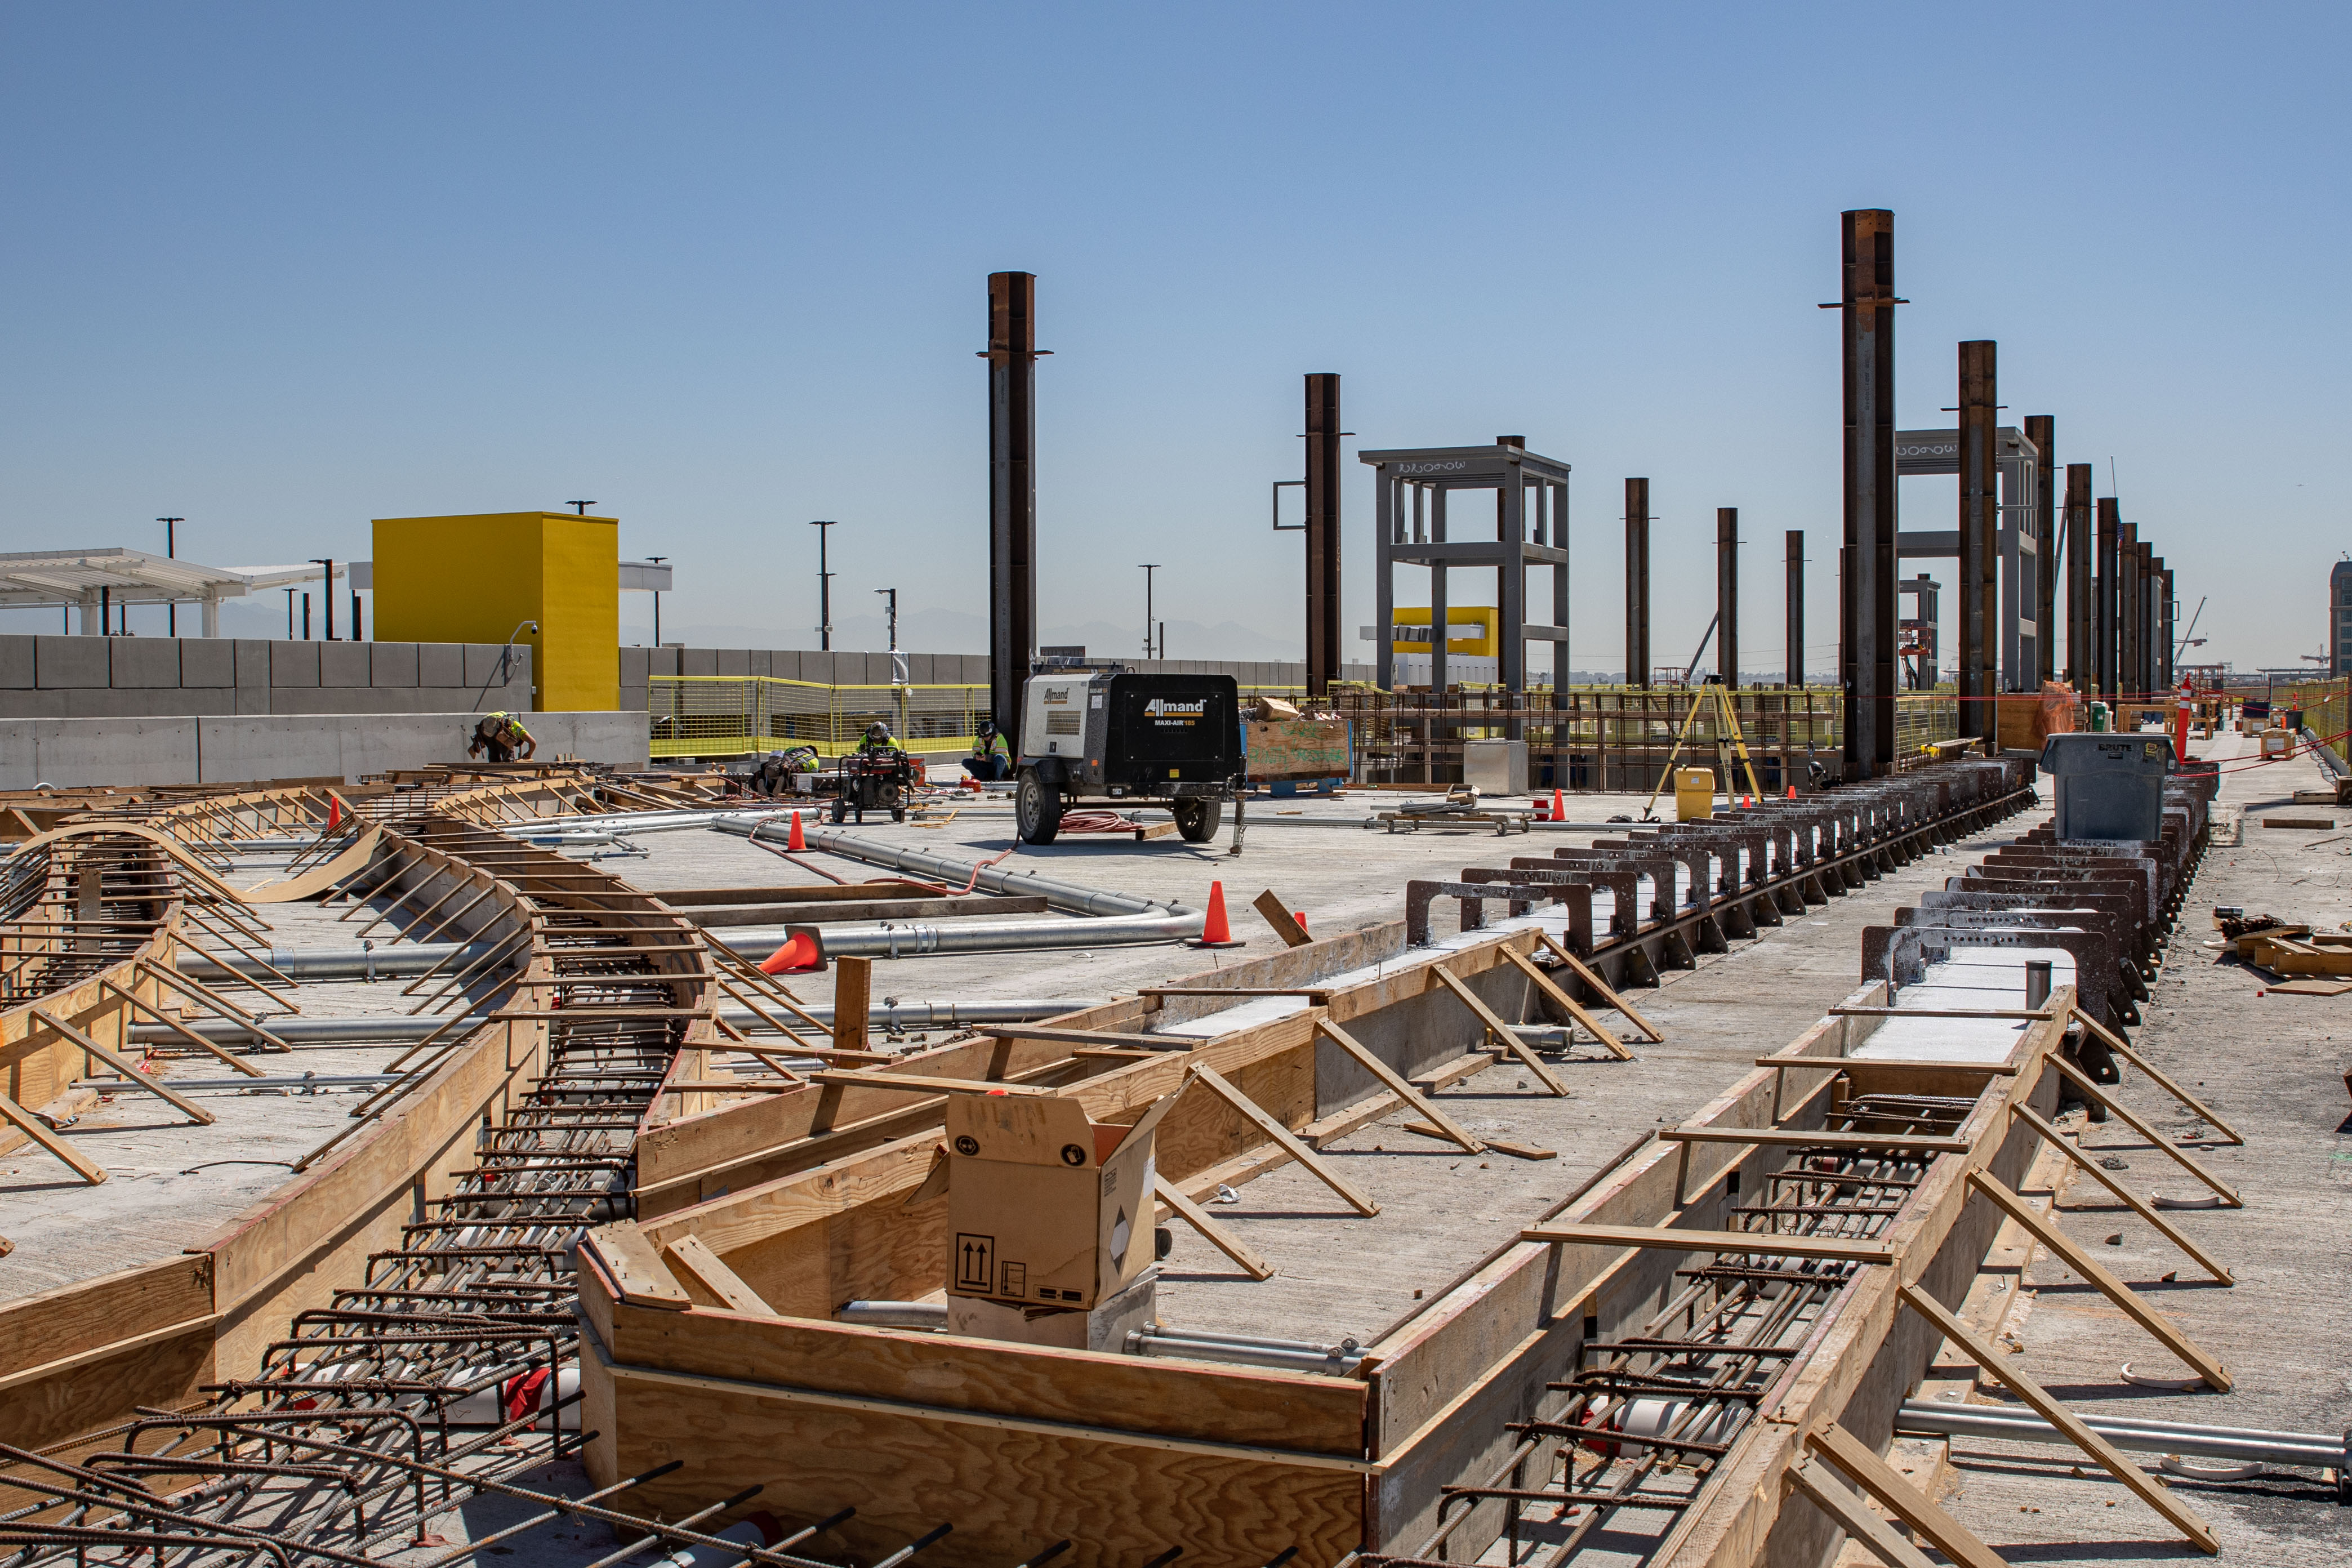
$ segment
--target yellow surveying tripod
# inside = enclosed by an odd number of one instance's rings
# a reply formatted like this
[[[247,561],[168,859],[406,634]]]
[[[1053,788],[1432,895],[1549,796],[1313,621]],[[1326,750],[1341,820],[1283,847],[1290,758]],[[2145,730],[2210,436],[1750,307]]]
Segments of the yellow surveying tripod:
[[[1675,763],[1703,707],[1712,698],[1717,721],[1715,737],[1717,767],[1721,769],[1727,793],[1735,781],[1734,763],[1746,773],[1750,796],[1760,798],[1764,795],[1745,743],[1744,736],[1728,690],[1718,679],[1710,679],[1694,693],[1690,708],[1677,728],[1664,770],[1643,809],[1643,821],[1655,821],[1654,806],[1659,796],[1672,780]]]

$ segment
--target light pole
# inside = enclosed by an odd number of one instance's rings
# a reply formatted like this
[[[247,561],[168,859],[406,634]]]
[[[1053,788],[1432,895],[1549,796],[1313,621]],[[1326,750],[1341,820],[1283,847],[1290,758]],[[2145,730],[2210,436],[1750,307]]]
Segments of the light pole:
[[[660,635],[660,591],[656,588],[652,592],[653,605],[653,626],[656,649],[662,645]],[[655,555],[646,558],[656,566],[670,558]]]
[[[333,562],[331,558],[309,558],[311,563],[321,564],[323,575],[322,589],[324,640],[335,640],[333,608]]]
[[[178,521],[185,520],[182,517],[161,517],[156,520],[166,524],[166,547],[167,559],[175,559],[175,526]],[[167,600],[167,635],[176,637],[176,600]]]
[[[892,693],[898,732],[903,743],[906,728],[906,688],[905,672],[898,649],[898,590],[894,588],[876,589],[877,594],[886,597],[888,651],[890,659]]]
[[[287,595],[288,619],[287,640],[294,640],[295,636],[294,626],[294,600],[298,590],[290,586],[284,590]]]
[[[593,500],[572,500],[562,503],[573,506],[578,515],[584,516],[587,507],[599,503]]]
[[[837,521],[813,521],[808,524],[820,530],[820,624],[818,627],[821,651],[830,651],[831,623],[829,603],[829,581],[832,574],[827,568],[828,529],[838,524]]]
[[[1153,635],[1155,624],[1152,606],[1154,574],[1161,563],[1139,563],[1147,574],[1144,658],[1148,662],[1153,658]]]

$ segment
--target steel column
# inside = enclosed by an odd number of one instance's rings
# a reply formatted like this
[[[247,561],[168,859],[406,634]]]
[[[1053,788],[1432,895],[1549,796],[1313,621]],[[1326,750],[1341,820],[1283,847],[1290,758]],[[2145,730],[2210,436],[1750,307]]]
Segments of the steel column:
[[[1959,570],[1958,731],[1963,736],[1992,737],[1998,733],[1996,706],[1999,600],[1996,343],[1979,339],[1958,344],[1959,488],[1958,492]]]
[[[2145,595],[2142,586],[2143,556],[2136,524],[2121,523],[2118,530],[2118,695],[2128,704],[2142,693],[2139,662],[2140,637],[2145,607]]]
[[[1738,509],[1717,508],[1717,645],[1719,677],[1726,687],[1736,688],[1738,684]]]
[[[989,338],[991,476],[990,498],[991,695],[993,721],[1015,759],[1023,753],[1021,692],[1032,667],[1036,645],[1034,427],[1034,275],[1002,271],[989,276],[990,327]]]
[[[1786,531],[1786,684],[1793,689],[1804,685],[1804,632],[1803,531],[1792,530]]]
[[[2158,594],[2159,623],[2157,643],[2158,660],[2157,687],[2168,692],[2176,687],[2175,668],[2177,602],[2173,569],[2164,566],[2159,557],[2158,564],[2159,590]]]
[[[2036,629],[2036,661],[2032,681],[2037,687],[2054,679],[2056,671],[2055,626],[2057,563],[2054,551],[2056,499],[2054,451],[2054,416],[2029,416],[2024,424],[2025,437],[2038,447],[2036,493],[2031,512],[2034,588],[2033,615]]]
[[[1842,624],[1844,629],[1845,774],[1853,781],[1891,772],[1895,752],[1897,626],[1895,577],[1897,566],[1894,389],[1895,314],[1892,211],[1860,208],[1842,214],[1842,302],[1843,405],[1843,570],[1841,582]]]
[[[1626,597],[1626,685],[1647,688],[1651,678],[1649,569],[1649,480],[1645,478],[1629,478],[1625,480]]]
[[[1305,376],[1306,673],[1308,696],[1322,698],[1342,668],[1340,492],[1340,439],[1339,374],[1324,372]]]
[[[2097,499],[2095,660],[2096,689],[2101,698],[2112,703],[2117,695],[2119,668],[2119,618],[2120,527],[2117,498]]]
[[[2065,509],[2067,636],[2066,682],[2078,692],[2092,690],[2096,675],[2093,651],[2095,625],[2092,589],[2093,525],[2093,465],[2068,464]]]

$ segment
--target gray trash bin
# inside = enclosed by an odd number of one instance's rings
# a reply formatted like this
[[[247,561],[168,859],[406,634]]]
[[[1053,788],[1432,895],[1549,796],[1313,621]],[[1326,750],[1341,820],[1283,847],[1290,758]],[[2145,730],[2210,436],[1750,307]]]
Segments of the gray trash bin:
[[[2058,839],[2154,840],[2161,836],[2163,783],[2173,763],[2169,740],[2150,736],[2081,731],[2049,735],[2039,763],[2054,782],[2056,807],[2053,831]]]

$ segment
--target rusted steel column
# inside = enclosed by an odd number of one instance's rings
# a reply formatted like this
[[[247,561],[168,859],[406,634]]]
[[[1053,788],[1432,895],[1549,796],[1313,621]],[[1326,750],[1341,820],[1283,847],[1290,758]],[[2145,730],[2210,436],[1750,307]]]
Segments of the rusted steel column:
[[[1895,574],[1897,569],[1894,384],[1895,302],[1891,210],[1858,209],[1842,214],[1842,301],[1843,406],[1843,547],[1841,597],[1843,657],[1845,775],[1852,780],[1890,773],[1895,751],[1897,626]]]
[[[2177,684],[2175,670],[2176,616],[2178,607],[2173,570],[2164,565],[2158,558],[2158,612],[2157,689],[2171,691]]]
[[[2139,673],[2139,640],[2145,597],[2142,586],[2143,552],[2137,540],[2137,524],[2121,523],[2118,530],[2118,645],[2117,666],[2118,695],[2128,703],[2142,695]]]
[[[1720,507],[1717,510],[1717,642],[1719,675],[1724,685],[1735,689],[1738,683],[1738,509]]]
[[[1628,478],[1625,481],[1626,576],[1626,684],[1646,688],[1650,683],[1651,668],[1649,596],[1649,480],[1645,478]]]
[[[1034,322],[1034,275],[1002,271],[989,276],[990,331],[989,338],[991,476],[990,496],[991,697],[993,719],[1013,758],[1022,755],[1021,697],[1035,649]]]
[[[1325,697],[1330,681],[1339,677],[1342,664],[1341,607],[1340,446],[1339,374],[1321,372],[1305,376],[1306,664],[1308,696]]]
[[[2097,499],[2095,659],[2096,689],[2101,698],[2112,703],[2117,695],[2119,669],[2119,577],[2121,563],[2119,502],[2116,497]]]
[[[1958,491],[1959,575],[1958,730],[1963,736],[1992,736],[1998,732],[1996,710],[1999,598],[1996,343],[1980,340],[1958,344],[1959,488]]]
[[[1792,530],[1786,531],[1786,684],[1793,689],[1804,685],[1804,634],[1803,531]]]
[[[2067,634],[2066,680],[2078,693],[2091,689],[2095,679],[2094,649],[2096,621],[2092,591],[2093,584],[2092,464],[2068,464],[2065,507],[2065,524],[2067,589]]]
[[[2034,592],[2032,602],[2035,628],[2036,660],[2032,675],[2035,688],[2054,679],[2056,665],[2055,626],[2057,563],[2055,552],[2056,505],[2053,416],[2029,416],[2023,426],[2026,437],[2038,448],[2036,493],[2031,513]]]

